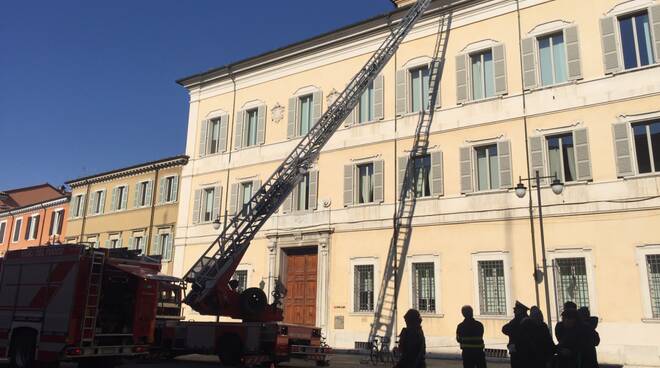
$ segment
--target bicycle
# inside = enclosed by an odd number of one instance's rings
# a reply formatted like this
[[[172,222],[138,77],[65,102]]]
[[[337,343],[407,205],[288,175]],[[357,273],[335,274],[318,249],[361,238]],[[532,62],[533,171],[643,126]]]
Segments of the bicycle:
[[[381,363],[392,366],[396,363],[398,354],[398,348],[395,347],[393,350],[390,350],[389,345],[389,338],[382,336],[375,336],[373,340],[370,344],[370,360],[373,365],[377,365]]]

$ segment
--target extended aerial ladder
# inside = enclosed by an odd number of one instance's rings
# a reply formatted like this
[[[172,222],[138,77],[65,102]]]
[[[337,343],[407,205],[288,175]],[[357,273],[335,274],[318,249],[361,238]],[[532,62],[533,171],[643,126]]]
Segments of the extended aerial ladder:
[[[251,288],[239,293],[235,287],[230,286],[230,280],[236,268],[258,231],[279,207],[306,173],[311,164],[318,158],[321,150],[353,109],[368,86],[382,70],[394,54],[403,40],[430,4],[432,0],[418,0],[360,71],[356,74],[346,88],[297,145],[280,166],[233,218],[228,223],[216,239],[183,278],[192,285],[184,301],[200,314],[230,317],[247,321],[283,321],[282,311],[277,302],[267,306],[266,294],[260,289]]]
[[[428,107],[420,110],[412,147],[408,153],[405,169],[393,222],[393,232],[390,242],[388,253],[373,320],[370,331],[368,342],[373,345],[379,337],[381,344],[389,346],[397,313],[397,301],[406,258],[412,234],[413,217],[417,201],[418,183],[419,177],[415,159],[420,159],[427,155],[430,131],[438,95],[439,87],[443,72],[446,53],[446,47],[451,27],[452,13],[450,9],[439,17],[438,29],[433,58],[430,65]]]

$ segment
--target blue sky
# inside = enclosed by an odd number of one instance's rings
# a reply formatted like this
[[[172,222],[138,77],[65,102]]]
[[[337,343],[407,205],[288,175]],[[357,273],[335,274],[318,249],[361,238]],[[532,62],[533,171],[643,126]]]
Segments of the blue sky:
[[[279,0],[232,1],[224,0],[180,0],[100,1],[80,0],[36,1],[4,1],[0,6],[0,139],[4,159],[0,175],[0,190],[49,182],[58,186],[66,180],[134,164],[184,153],[188,106],[187,91],[175,83],[176,79],[271,50],[394,9],[389,0]]]

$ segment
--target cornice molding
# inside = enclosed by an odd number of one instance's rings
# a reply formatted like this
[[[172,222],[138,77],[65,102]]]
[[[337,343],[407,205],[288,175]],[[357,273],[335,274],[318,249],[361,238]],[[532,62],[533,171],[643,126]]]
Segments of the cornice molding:
[[[71,188],[75,188],[81,186],[89,184],[103,182],[125,177],[132,176],[160,169],[186,165],[189,159],[188,156],[179,156],[174,158],[135,166],[124,169],[120,169],[113,171],[83,178],[76,179],[66,182]]]
[[[70,198],[68,195],[63,197],[27,206],[6,211],[0,212],[0,217],[5,217],[13,215],[17,215],[26,213],[41,209],[48,208],[63,204],[68,202]]]

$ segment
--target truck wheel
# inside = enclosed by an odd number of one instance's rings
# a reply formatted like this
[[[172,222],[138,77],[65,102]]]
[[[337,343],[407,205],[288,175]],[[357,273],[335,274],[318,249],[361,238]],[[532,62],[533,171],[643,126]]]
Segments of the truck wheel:
[[[10,349],[10,367],[17,368],[31,368],[35,366],[36,338],[36,333],[29,331],[17,331],[17,335],[12,339],[12,343]]]
[[[222,366],[239,366],[241,362],[242,350],[242,342],[239,336],[235,334],[224,334],[219,338],[217,347],[218,349],[218,356],[220,360]]]

